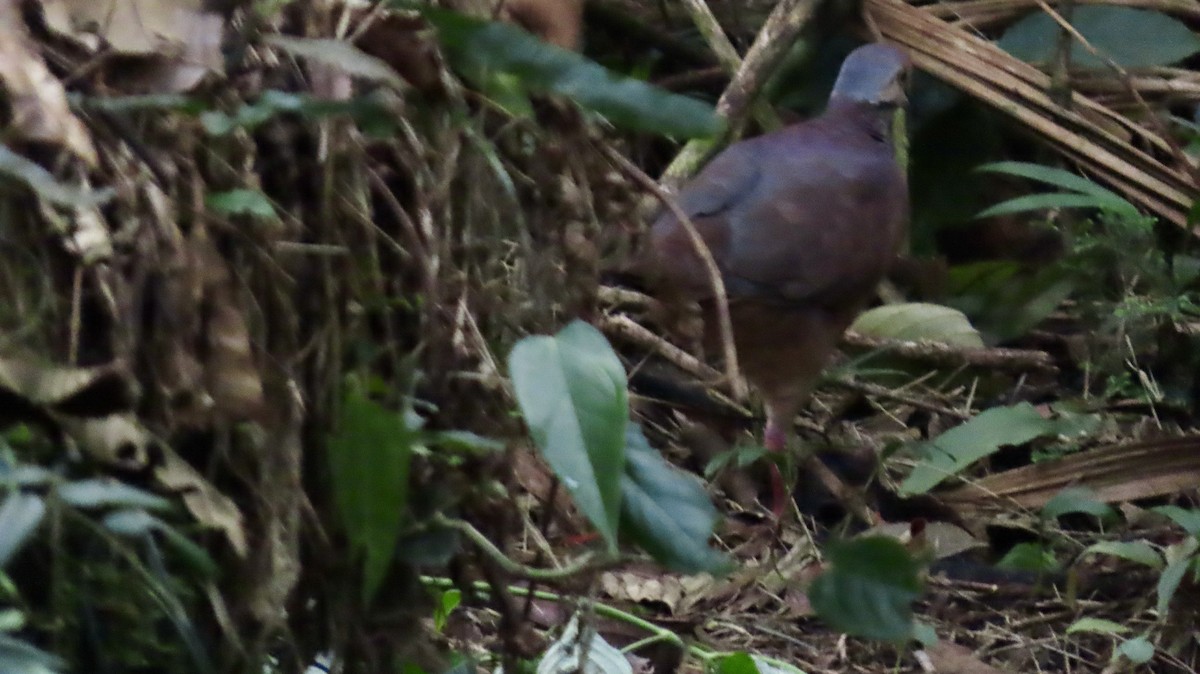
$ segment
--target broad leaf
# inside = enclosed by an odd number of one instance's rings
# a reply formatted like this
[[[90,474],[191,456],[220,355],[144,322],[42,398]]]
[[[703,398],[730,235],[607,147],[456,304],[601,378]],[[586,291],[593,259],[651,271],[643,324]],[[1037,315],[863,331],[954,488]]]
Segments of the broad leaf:
[[[962,312],[956,309],[934,304],[916,302],[884,305],[862,313],[850,328],[865,335],[883,338],[913,341],[926,340],[966,347],[984,347],[983,341]]]
[[[1156,590],[1157,594],[1156,608],[1160,616],[1166,618],[1173,597],[1188,570],[1195,563],[1195,555],[1200,543],[1194,538],[1187,538],[1181,543],[1170,546],[1167,552],[1168,565],[1160,575]]]
[[[448,11],[422,7],[418,9],[435,28],[448,58],[457,70],[480,86],[491,89],[490,83],[501,77],[532,92],[555,93],[571,99],[581,106],[597,112],[619,127],[681,138],[714,136],[720,129],[721,123],[708,104],[659,89],[642,81],[621,76],[578,54],[544,43],[525,31],[510,24],[484,21]]]
[[[1052,550],[1037,542],[1025,542],[1013,546],[996,564],[997,568],[1021,571],[1026,571],[1039,574],[1052,573],[1058,571],[1060,565]]]
[[[627,535],[657,560],[669,568],[686,573],[706,572],[715,573],[726,570],[729,565],[728,557],[708,546],[718,514],[699,481],[670,465],[647,441],[640,428],[631,422],[626,431],[627,442],[625,474],[622,480],[622,534]]]
[[[4,567],[7,563],[29,538],[40,523],[46,512],[45,502],[39,496],[18,492],[8,494],[0,508],[0,570]]]
[[[736,652],[723,657],[716,663],[715,674],[762,674],[758,669],[757,665],[753,658],[746,652]]]
[[[1090,515],[1105,520],[1115,517],[1115,511],[1111,506],[1099,500],[1093,490],[1083,487],[1074,487],[1064,489],[1051,498],[1042,508],[1041,516],[1048,520],[1054,520],[1066,514],[1081,514]]]
[[[393,558],[400,527],[404,519],[408,502],[410,462],[415,431],[407,423],[404,414],[386,409],[367,398],[357,386],[347,386],[336,430],[329,440],[329,448],[334,497],[354,554],[363,555],[364,565],[363,599],[367,602],[374,596]]]
[[[246,215],[264,219],[277,219],[278,217],[273,206],[268,198],[261,191],[246,189],[236,189],[228,191],[213,193],[206,195],[205,200],[206,207],[216,212],[228,215]]]
[[[922,459],[901,486],[901,492],[906,495],[925,493],[947,478],[957,474],[973,463],[992,454],[1007,445],[1020,445],[1039,437],[1056,435],[1078,430],[1078,424],[1068,419],[1045,419],[1032,405],[1023,402],[1013,406],[992,408],[982,412],[974,418],[945,432],[936,438],[916,445],[916,450]]]
[[[66,671],[66,664],[58,658],[14,637],[4,634],[0,634],[0,671],[4,674],[54,674],[55,672]]]
[[[1124,68],[1145,68],[1172,64],[1200,51],[1200,39],[1182,22],[1159,12],[1119,6],[1095,5],[1075,6],[1069,23],[1101,54]],[[1048,14],[1037,10],[1011,26],[997,43],[1016,58],[1045,65],[1055,57],[1061,26]],[[1071,39],[1071,64],[1078,67],[1101,68],[1108,66],[1104,60],[1095,56],[1076,40]]]
[[[1118,652],[1135,664],[1144,664],[1148,662],[1153,658],[1155,649],[1152,643],[1144,637],[1135,637],[1122,642],[1118,647]]]
[[[164,498],[113,479],[85,479],[61,484],[57,488],[57,495],[66,503],[79,509],[90,509],[116,506],[164,510],[170,507],[170,501]]]
[[[919,577],[919,565],[897,540],[883,536],[874,536],[832,544],[827,552],[831,567],[814,581],[808,592],[810,602],[819,616],[835,628],[848,634],[867,638],[900,642],[907,639],[913,634],[912,602],[920,595],[922,587]]]
[[[1092,617],[1084,617],[1076,621],[1066,629],[1066,634],[1081,633],[1094,633],[1112,635],[1120,635],[1128,632],[1132,629],[1110,620]]]
[[[1182,508],[1178,506],[1168,505],[1154,508],[1152,511],[1165,515],[1191,535],[1195,537],[1200,537],[1200,510],[1190,510]]]
[[[1158,570],[1162,569],[1164,565],[1163,557],[1155,548],[1145,541],[1100,541],[1090,546],[1083,551],[1082,555],[1093,554],[1102,554],[1120,558]]]
[[[527,337],[514,346],[509,357],[509,368],[518,403],[536,445],[573,497],[579,507],[606,540],[610,551],[615,553],[622,494],[622,477],[625,466],[626,425],[629,413],[624,368],[604,336],[586,322],[574,321],[555,336]]]

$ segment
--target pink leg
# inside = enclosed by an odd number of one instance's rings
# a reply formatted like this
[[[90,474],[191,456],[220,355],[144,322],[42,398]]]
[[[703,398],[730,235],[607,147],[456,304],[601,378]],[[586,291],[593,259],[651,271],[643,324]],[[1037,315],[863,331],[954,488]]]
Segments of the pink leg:
[[[789,496],[784,480],[778,465],[773,462],[769,464],[771,489],[771,512],[778,519],[783,515]],[[768,451],[781,452],[786,449],[787,442],[786,430],[778,424],[772,415],[768,414],[768,419],[764,433],[764,446]]]

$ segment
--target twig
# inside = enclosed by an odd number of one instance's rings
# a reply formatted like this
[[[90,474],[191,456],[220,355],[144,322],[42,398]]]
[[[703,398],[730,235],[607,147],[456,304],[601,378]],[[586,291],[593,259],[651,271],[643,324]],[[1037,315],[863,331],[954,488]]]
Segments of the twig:
[[[728,121],[725,138],[736,138],[753,101],[763,83],[782,60],[793,43],[796,36],[813,15],[820,0],[780,0],[760,31],[733,78],[717,103],[716,113]],[[664,182],[673,183],[689,176],[719,140],[692,140],[669,166],[663,176]]]
[[[597,322],[597,327],[603,332],[653,352],[706,384],[710,384],[726,379],[724,375],[705,363],[626,316],[617,314],[607,314],[600,317]]]
[[[727,297],[721,273],[708,247],[690,219],[675,199],[639,168],[611,147],[601,146],[602,151],[620,170],[658,198],[673,215],[688,234],[690,241],[705,267],[714,295],[726,372],[733,396],[741,402],[747,395],[746,385],[740,376]]]
[[[598,558],[590,553],[586,553],[570,565],[561,568],[548,570],[527,567],[511,559],[476,528],[466,521],[448,517],[439,513],[434,515],[429,521],[430,525],[454,530],[468,539],[486,556],[505,572],[514,577],[532,581],[545,582],[560,581],[590,570],[599,570],[617,560]]]
[[[842,378],[831,378],[829,382],[844,389],[870,396],[885,398],[920,409],[954,418],[963,421],[969,420],[972,415],[968,412],[964,412],[911,395],[873,383]]]
[[[1036,350],[978,347],[963,347],[928,341],[907,341],[877,338],[850,331],[841,338],[844,344],[862,348],[886,350],[906,358],[956,366],[965,365],[1011,371],[1038,371],[1053,373],[1058,371],[1049,353]]]
[[[736,72],[741,65],[742,60],[736,49],[725,33],[719,22],[707,5],[703,0],[683,0],[684,5],[688,11],[694,23],[724,69],[731,73]]]

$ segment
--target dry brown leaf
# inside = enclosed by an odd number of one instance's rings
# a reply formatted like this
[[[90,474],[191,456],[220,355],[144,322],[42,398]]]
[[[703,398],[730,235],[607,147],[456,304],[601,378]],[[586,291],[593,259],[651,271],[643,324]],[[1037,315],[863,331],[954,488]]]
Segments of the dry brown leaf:
[[[59,80],[51,74],[43,60],[31,43],[16,2],[0,2],[0,85],[5,91],[10,118],[5,133],[6,139],[44,143],[66,148],[90,166],[96,166],[97,154],[88,130],[69,109],[64,88]]]
[[[187,509],[200,524],[222,531],[237,555],[244,558],[248,552],[248,544],[244,528],[242,514],[233,501],[218,490],[188,463],[168,448],[163,447],[163,462],[155,470],[154,475],[158,482],[168,489],[181,495]]]
[[[113,81],[119,82],[126,88],[137,91],[181,93],[193,89],[210,73],[222,73],[224,63],[221,51],[225,20],[218,14],[205,11],[203,0],[42,0],[46,21],[50,28],[61,35],[93,49],[97,48],[95,35],[119,55],[142,57],[140,65],[110,74]]]
[[[971,650],[954,643],[942,640],[924,650],[934,667],[935,672],[950,674],[1006,674],[1002,671],[978,659]]]

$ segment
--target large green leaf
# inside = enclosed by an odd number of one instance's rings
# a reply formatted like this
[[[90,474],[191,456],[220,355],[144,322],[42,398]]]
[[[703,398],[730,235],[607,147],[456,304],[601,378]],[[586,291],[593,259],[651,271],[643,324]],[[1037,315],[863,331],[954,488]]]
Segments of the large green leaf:
[[[1078,432],[1078,422],[1070,419],[1046,419],[1029,403],[1023,402],[1013,406],[992,408],[984,411],[972,419],[943,433],[936,438],[918,445],[917,451],[923,458],[901,486],[901,492],[906,495],[925,493],[947,478],[956,474],[976,461],[990,455],[1004,445],[1020,445],[1039,437]]]
[[[808,592],[810,602],[817,614],[836,629],[851,635],[880,640],[899,641],[908,639],[913,632],[912,603],[922,591],[918,563],[896,539],[883,536],[873,536],[832,544],[827,551],[831,567],[814,581]]]
[[[331,472],[335,500],[354,553],[364,555],[364,601],[369,601],[379,587],[392,560],[408,502],[410,458],[417,429],[412,429],[404,414],[385,409],[369,399],[356,385],[347,386],[336,430],[329,440]]]
[[[447,56],[457,70],[480,86],[494,91],[496,81],[520,86],[529,91],[560,94],[602,115],[618,127],[681,138],[713,136],[721,130],[721,123],[708,104],[659,89],[642,81],[621,76],[578,54],[544,43],[525,31],[507,23],[484,21],[448,11],[424,7],[419,10],[436,29]]]
[[[980,347],[984,345],[978,332],[963,313],[957,309],[930,303],[913,302],[883,305],[864,312],[850,328],[865,335],[890,339],[914,341],[925,340],[965,347]]]
[[[1070,23],[1099,53],[1125,68],[1140,68],[1170,65],[1200,51],[1200,39],[1183,23],[1159,12],[1112,5],[1085,5],[1074,7]],[[1026,61],[1044,64],[1054,58],[1061,26],[1045,12],[1036,11],[1011,26],[997,43],[1014,56]],[[1072,40],[1071,64],[1080,67],[1100,68],[1106,66],[1105,61],[1094,56],[1076,40]]]
[[[625,431],[629,413],[624,368],[604,336],[592,326],[577,319],[554,336],[537,336],[524,338],[511,350],[509,368],[518,403],[537,447],[573,496],[577,504],[605,539],[611,552],[615,553],[622,494],[621,483],[625,465]]]
[[[661,563],[674,570],[686,573],[706,572],[715,573],[726,570],[729,566],[728,557],[708,546],[718,514],[699,481],[671,466],[647,441],[639,426],[630,422],[626,432],[627,443],[625,473],[621,483],[622,493],[622,534],[628,536]]]

